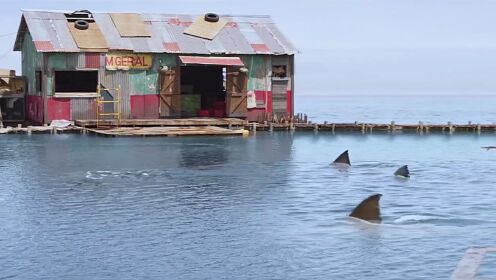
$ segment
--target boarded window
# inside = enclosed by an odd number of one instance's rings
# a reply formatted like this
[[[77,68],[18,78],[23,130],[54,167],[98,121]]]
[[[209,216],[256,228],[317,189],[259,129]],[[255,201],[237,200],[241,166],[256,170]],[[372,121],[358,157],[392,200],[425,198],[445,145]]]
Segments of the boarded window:
[[[98,80],[98,71],[55,71],[55,94],[60,96],[60,93],[95,93],[96,95]]]

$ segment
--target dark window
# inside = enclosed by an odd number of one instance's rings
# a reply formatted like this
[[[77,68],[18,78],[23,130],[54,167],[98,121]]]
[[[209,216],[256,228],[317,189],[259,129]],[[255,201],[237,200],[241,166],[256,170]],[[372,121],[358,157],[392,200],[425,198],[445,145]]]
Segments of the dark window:
[[[286,65],[274,65],[272,68],[273,77],[281,78],[285,78],[287,77],[286,70]]]
[[[55,92],[61,92],[59,93],[68,92],[84,92],[93,93],[97,91],[98,77],[98,71],[55,71]]]
[[[37,71],[35,72],[36,78],[36,90],[37,92],[41,92],[42,90],[42,80],[41,71]]]

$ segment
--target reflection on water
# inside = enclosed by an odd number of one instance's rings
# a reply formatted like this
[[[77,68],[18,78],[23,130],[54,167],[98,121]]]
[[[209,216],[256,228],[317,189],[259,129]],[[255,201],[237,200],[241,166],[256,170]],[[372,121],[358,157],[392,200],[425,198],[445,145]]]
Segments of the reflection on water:
[[[205,168],[211,166],[222,164],[229,164],[228,151],[226,150],[226,146],[228,139],[222,139],[216,141],[212,138],[213,139],[205,139],[206,143],[199,145],[200,144],[191,143],[188,139],[179,145],[180,152],[181,156],[180,165],[182,167],[190,168],[195,167]]]
[[[281,133],[259,133],[254,137],[130,138],[104,138],[76,135],[10,135],[0,138],[0,223],[2,227],[0,234],[0,278],[27,279],[53,278],[72,279],[290,279],[447,279],[469,245],[492,246],[496,244],[494,210],[495,152],[483,150],[480,146],[495,145],[492,135],[423,135],[376,135],[285,132]],[[372,193],[382,193],[383,223],[378,225],[354,220],[346,217],[357,204]],[[334,168],[330,163],[346,148],[350,151],[351,167],[344,169]],[[398,167],[408,163],[412,177],[406,180],[399,180],[393,174]],[[496,275],[496,269],[485,267],[484,276]]]

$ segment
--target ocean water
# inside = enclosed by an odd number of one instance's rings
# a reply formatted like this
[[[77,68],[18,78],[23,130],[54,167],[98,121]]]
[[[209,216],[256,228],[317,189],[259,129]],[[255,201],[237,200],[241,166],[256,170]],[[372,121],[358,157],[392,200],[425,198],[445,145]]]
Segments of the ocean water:
[[[332,134],[327,132],[263,133],[248,137],[113,138],[79,135],[1,135],[0,143],[0,279],[448,279],[469,246],[496,246],[495,187],[496,151],[480,148],[496,144],[495,134],[394,134]],[[374,225],[346,218],[348,214],[361,200],[374,193],[381,193],[382,224]],[[344,120],[347,114],[359,120],[367,114],[365,109],[347,112],[347,100],[343,106],[320,103],[312,114]],[[352,167],[347,169],[336,168],[329,164],[346,148],[350,151]],[[405,180],[395,178],[392,173],[403,164],[409,164],[412,178]],[[482,264],[479,277],[496,277],[494,262]],[[474,115],[465,107],[464,116],[491,121],[489,111]],[[423,121],[436,121],[438,117],[426,114]],[[406,110],[402,101],[395,106],[385,107]],[[388,119],[399,114],[373,117]],[[421,110],[400,115],[406,118]],[[337,112],[319,115],[324,110]],[[368,111],[390,112],[375,108]]]
[[[421,121],[425,123],[445,124],[450,121],[455,124],[465,124],[469,122],[491,124],[496,123],[496,111],[493,106],[496,102],[496,94],[476,95],[468,93],[464,95],[430,95],[426,94],[416,95],[391,94],[387,95],[351,95],[327,96],[297,95],[295,99],[295,113],[305,113],[311,121],[321,123],[325,121],[337,123],[349,122],[382,123],[389,123],[394,120],[398,124],[402,123],[415,124]]]

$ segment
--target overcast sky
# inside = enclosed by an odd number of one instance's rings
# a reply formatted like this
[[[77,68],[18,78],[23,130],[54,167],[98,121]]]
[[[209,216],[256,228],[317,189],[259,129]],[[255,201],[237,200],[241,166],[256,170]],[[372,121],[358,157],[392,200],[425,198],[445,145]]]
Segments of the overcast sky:
[[[271,15],[280,28],[301,52],[296,58],[296,89],[298,95],[311,94],[333,95],[355,93],[440,94],[493,94],[496,90],[496,1],[484,0],[408,0],[373,0],[307,1],[253,0],[249,1],[227,0],[178,0],[174,1],[128,0],[41,1],[30,0],[26,1],[5,1],[0,12],[0,68],[14,68],[20,72],[20,52],[15,54],[12,50],[21,15],[21,9],[62,10],[74,10],[138,12],[201,14],[208,12],[224,14],[262,14]]]

